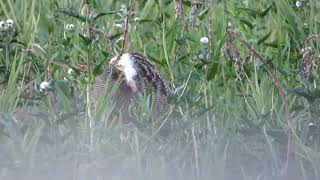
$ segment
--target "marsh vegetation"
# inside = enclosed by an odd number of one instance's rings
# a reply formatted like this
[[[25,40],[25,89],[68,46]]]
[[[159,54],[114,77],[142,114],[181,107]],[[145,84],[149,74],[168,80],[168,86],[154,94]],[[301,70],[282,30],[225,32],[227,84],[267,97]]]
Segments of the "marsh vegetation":
[[[176,179],[259,180],[282,179],[313,180],[320,179],[320,91],[319,87],[320,37],[320,4],[318,0],[225,0],[205,0],[201,1],[173,0],[1,0],[0,6],[0,179],[74,179],[78,180],[99,179]],[[109,100],[116,87],[104,92],[95,105],[88,103],[95,76],[101,75],[103,69],[116,54],[129,50],[143,54],[155,65],[172,90],[169,100],[170,108],[163,118],[156,120],[152,117],[150,109],[150,97],[146,94],[138,108],[131,109],[135,122],[115,126],[115,119],[120,115]]]

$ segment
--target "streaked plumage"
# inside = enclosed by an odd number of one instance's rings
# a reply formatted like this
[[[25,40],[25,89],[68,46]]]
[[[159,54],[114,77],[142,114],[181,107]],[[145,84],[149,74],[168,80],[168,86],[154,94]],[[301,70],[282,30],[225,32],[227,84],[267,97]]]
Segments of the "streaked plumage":
[[[151,91],[153,95],[153,101],[154,105],[153,112],[154,118],[160,115],[168,109],[167,97],[170,91],[169,86],[152,63],[145,57],[139,54],[130,52],[125,52],[113,58],[100,76],[96,77],[96,83],[93,87],[91,99],[93,103],[97,102],[103,89],[106,84],[110,87],[116,83],[119,78],[120,82],[119,86],[116,92],[113,96],[113,100],[116,105],[117,109],[121,109],[122,112],[126,112],[130,104],[137,105],[142,97],[148,92],[146,91]]]

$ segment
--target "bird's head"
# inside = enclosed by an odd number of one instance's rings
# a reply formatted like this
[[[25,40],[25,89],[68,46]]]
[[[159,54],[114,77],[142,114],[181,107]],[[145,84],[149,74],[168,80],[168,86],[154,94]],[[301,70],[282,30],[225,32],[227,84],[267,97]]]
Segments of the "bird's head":
[[[136,92],[137,90],[137,88],[135,78],[137,75],[137,71],[135,65],[134,59],[132,58],[131,54],[127,52],[114,57],[110,60],[110,65],[111,65],[118,71],[124,75],[127,84],[131,89],[132,91]]]

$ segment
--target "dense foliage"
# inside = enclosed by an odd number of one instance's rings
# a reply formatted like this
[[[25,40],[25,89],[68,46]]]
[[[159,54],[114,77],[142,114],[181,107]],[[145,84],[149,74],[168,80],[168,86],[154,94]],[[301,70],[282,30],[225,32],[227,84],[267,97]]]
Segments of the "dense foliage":
[[[319,75],[320,45],[320,2],[316,0],[225,0],[204,0],[200,1],[178,0],[36,0],[1,0],[0,5],[0,179],[222,179],[264,180],[279,179],[320,179],[320,121],[319,117],[320,103]],[[169,98],[171,109],[165,117],[156,121],[150,114],[150,99],[147,95],[140,107],[132,111],[136,121],[130,124],[115,126],[114,121],[118,114],[110,102],[110,92],[106,92],[95,106],[88,103],[95,76],[100,75],[103,68],[114,55],[127,50],[141,53],[153,62],[171,86],[172,94]]]

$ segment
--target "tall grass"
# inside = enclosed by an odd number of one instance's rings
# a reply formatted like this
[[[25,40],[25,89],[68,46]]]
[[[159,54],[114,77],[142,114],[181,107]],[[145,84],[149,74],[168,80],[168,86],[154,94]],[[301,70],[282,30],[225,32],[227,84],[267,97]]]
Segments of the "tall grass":
[[[190,23],[195,5],[193,1],[164,1],[150,0],[136,1],[132,10],[133,16],[126,16],[133,1],[89,0],[90,8],[100,16],[94,21],[80,14],[84,1],[44,0],[5,0],[0,2],[0,20],[13,19],[14,29],[0,32],[0,179],[227,179],[259,180],[264,179],[320,179],[319,92],[319,38],[310,40],[312,69],[309,78],[301,75],[306,56],[301,51],[305,41],[310,35],[320,33],[319,4],[317,0],[305,1],[304,7],[296,7],[296,1],[289,0],[203,1],[194,17],[196,21]],[[130,50],[144,54],[153,62],[172,87],[172,94],[169,99],[171,107],[166,117],[156,122],[150,117],[150,97],[146,96],[138,109],[132,109],[135,120],[130,124],[114,126],[117,114],[110,100],[117,87],[105,88],[99,101],[95,107],[88,103],[94,76],[98,75],[111,58],[123,49],[123,39],[126,19],[129,27],[124,46]],[[273,73],[273,78],[258,57],[253,55],[246,45],[238,41],[233,41],[232,47],[234,51],[226,54],[230,28],[236,30],[267,63]],[[284,100],[274,83],[274,77],[278,80],[288,100],[292,128],[287,126]],[[48,91],[40,92],[39,85],[46,80],[51,86]],[[210,43],[206,44],[200,42],[201,37],[208,37]],[[79,64],[87,64],[88,71],[81,71]],[[177,14],[175,6],[183,6],[181,14]],[[65,29],[67,24],[74,24],[74,30]],[[91,35],[85,31],[90,28],[96,29]],[[68,68],[73,68],[73,74],[68,74]],[[293,138],[288,140],[288,129]]]

